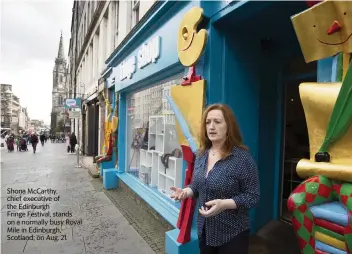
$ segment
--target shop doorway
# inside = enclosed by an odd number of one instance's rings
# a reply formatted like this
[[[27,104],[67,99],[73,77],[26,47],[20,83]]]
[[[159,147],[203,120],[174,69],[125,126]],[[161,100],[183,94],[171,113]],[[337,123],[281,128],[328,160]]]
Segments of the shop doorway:
[[[99,119],[99,107],[98,102],[99,101],[95,100],[88,107],[88,129],[87,134],[88,132],[87,141],[87,148],[86,155],[89,156],[93,156],[93,162],[95,162],[95,158],[98,154],[98,135],[99,135],[98,131],[99,127],[99,123],[100,122],[95,119]]]
[[[285,66],[283,79],[284,87],[284,99],[283,103],[284,108],[283,115],[283,147],[281,175],[281,197],[280,219],[291,222],[292,214],[287,209],[287,200],[292,192],[304,179],[300,178],[296,172],[297,163],[303,158],[310,158],[308,133],[303,106],[300,99],[299,90],[299,84],[306,82],[316,82],[317,78],[317,66],[316,62],[308,64],[304,61],[303,56],[301,55],[292,60],[289,64]]]

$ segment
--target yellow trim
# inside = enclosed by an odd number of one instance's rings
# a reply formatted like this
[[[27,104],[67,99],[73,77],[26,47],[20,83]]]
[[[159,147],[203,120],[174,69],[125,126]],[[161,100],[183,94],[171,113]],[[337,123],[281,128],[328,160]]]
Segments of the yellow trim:
[[[315,233],[315,239],[331,246],[339,249],[342,250],[346,251],[346,246],[345,242],[339,240],[327,235],[317,231]]]

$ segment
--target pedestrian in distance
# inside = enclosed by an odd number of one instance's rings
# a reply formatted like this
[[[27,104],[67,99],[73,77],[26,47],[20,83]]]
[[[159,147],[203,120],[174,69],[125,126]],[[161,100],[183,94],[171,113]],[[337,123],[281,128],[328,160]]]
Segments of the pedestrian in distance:
[[[69,133],[67,133],[65,139],[66,139],[67,153],[68,154],[70,154],[71,149],[70,144],[70,137]]]
[[[171,197],[177,200],[184,200],[187,198],[198,198],[199,204],[197,226],[200,254],[248,254],[249,248],[249,241],[250,223],[249,210],[258,204],[260,197],[259,179],[256,164],[245,145],[243,144],[242,137],[238,123],[232,111],[227,105],[221,104],[215,104],[209,106],[205,111],[202,118],[200,134],[200,147],[197,153],[191,184],[182,189],[181,188],[171,187],[172,193]]]
[[[18,136],[16,136],[15,140],[17,151],[19,151],[20,139],[20,137]]]
[[[6,141],[8,152],[13,152],[14,150],[14,148],[15,138],[13,134],[11,134],[7,137]]]
[[[74,132],[73,131],[70,137],[70,143],[71,153],[75,153],[75,147],[77,143],[77,139]]]
[[[33,153],[36,153],[36,148],[39,141],[38,137],[36,133],[33,133],[30,140],[31,140],[32,147],[33,149]]]
[[[46,134],[42,133],[40,135],[40,141],[42,146],[44,146],[45,139],[45,135]]]

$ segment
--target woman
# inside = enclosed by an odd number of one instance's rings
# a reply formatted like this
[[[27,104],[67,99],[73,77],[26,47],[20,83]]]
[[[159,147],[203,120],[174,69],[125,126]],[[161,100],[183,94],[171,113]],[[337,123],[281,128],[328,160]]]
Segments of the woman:
[[[31,136],[31,142],[33,150],[33,153],[36,153],[36,150],[37,144],[39,141],[38,137],[36,133],[33,133]]]
[[[199,212],[197,226],[199,241],[200,254],[247,254],[249,247],[249,238],[250,226],[249,209],[255,206],[258,202],[260,197],[259,184],[259,179],[256,165],[250,154],[242,142],[242,138],[238,124],[234,115],[230,108],[223,104],[215,104],[210,106],[205,110],[201,124],[200,139],[200,146],[194,166],[193,179],[191,184],[183,189],[172,187],[173,192],[172,197],[177,200],[183,200],[189,197],[199,197]]]
[[[69,154],[71,150],[70,145],[70,136],[68,132],[66,135],[66,139],[65,137],[66,140],[67,152],[67,154]]]

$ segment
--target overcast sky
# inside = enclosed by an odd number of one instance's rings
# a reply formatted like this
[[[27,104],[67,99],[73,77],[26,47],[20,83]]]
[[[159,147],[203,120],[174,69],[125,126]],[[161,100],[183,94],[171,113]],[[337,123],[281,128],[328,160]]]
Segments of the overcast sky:
[[[35,119],[44,120],[45,124],[50,124],[52,81],[52,73],[55,59],[58,53],[59,42],[61,30],[63,34],[65,57],[67,58],[70,35],[71,17],[73,4],[73,0],[1,0],[1,31],[0,81],[1,83],[12,84],[13,88],[13,93],[19,97],[21,106],[27,107],[30,119]]]

